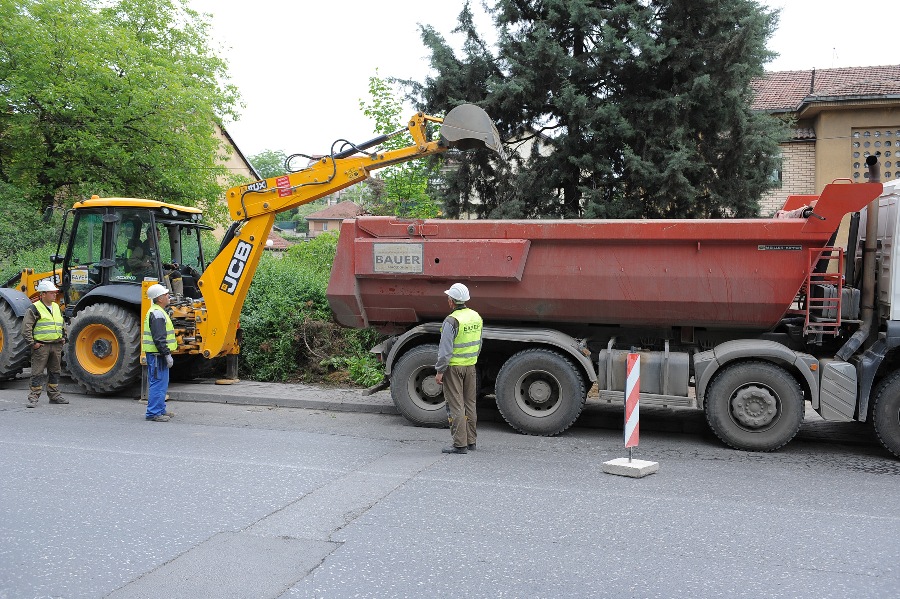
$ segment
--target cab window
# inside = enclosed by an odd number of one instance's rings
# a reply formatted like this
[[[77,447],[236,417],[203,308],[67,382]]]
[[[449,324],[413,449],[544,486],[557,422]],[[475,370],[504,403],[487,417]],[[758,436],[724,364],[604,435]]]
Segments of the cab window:
[[[66,281],[64,283],[68,288],[68,298],[67,303],[73,301],[101,282],[101,270],[99,264],[102,258],[103,242],[103,219],[102,214],[93,212],[86,212],[78,215],[67,261]]]
[[[131,282],[140,283],[145,277],[158,278],[157,262],[155,258],[156,247],[152,232],[153,228],[150,222],[150,213],[146,210],[127,210],[121,210],[115,228],[115,237],[114,246],[115,264],[110,273],[110,282]]]

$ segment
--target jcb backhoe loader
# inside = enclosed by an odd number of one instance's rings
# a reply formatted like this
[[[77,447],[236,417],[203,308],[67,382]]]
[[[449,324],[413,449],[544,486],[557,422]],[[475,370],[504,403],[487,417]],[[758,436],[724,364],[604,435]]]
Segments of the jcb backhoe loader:
[[[37,299],[37,282],[51,277],[61,289],[67,335],[63,358],[72,377],[90,393],[116,393],[137,383],[141,374],[141,324],[149,304],[141,288],[161,279],[175,292],[170,308],[177,335],[176,366],[188,374],[212,358],[228,357],[229,373],[236,377],[236,358],[240,351],[240,312],[277,214],[365,180],[373,170],[457,148],[487,147],[503,153],[495,126],[483,110],[473,105],[460,105],[441,118],[418,113],[400,131],[334,152],[293,173],[234,187],[225,194],[232,222],[214,259],[207,264],[200,242],[200,231],[211,228],[203,224],[201,210],[172,203],[143,199],[95,197],[76,203],[66,215],[49,273],[27,269],[0,289],[0,380],[13,378],[26,366],[30,351],[21,336],[22,320],[28,305]],[[380,152],[376,148],[389,138],[408,131],[413,143],[401,149]],[[429,140],[425,129],[428,122],[441,124],[439,140]]]

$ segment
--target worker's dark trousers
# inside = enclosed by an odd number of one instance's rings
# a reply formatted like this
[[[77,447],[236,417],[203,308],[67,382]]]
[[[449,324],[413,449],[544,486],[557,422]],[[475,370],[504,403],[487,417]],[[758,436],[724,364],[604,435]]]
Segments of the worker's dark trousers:
[[[50,400],[55,402],[63,399],[58,387],[60,381],[61,365],[62,341],[44,343],[39,347],[32,350],[30,390],[28,401],[32,403],[37,403],[46,383],[47,393]]]
[[[454,447],[465,447],[476,443],[476,426],[477,422],[476,409],[476,366],[454,366],[450,365],[444,374],[443,383],[443,392],[447,402],[450,426]]]

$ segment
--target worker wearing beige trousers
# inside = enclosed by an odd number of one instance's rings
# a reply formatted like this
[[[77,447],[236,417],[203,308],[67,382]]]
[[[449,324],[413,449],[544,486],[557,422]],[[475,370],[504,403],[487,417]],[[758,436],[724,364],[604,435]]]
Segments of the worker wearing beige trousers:
[[[444,453],[463,454],[476,449],[476,426],[477,422],[476,405],[477,386],[475,365],[481,348],[482,320],[479,314],[465,305],[470,298],[469,290],[464,284],[456,283],[445,291],[452,313],[443,321],[436,365],[436,383],[443,385],[449,420],[453,441],[452,445],[443,449]]]
[[[59,306],[55,301],[58,290],[52,281],[45,279],[38,284],[37,289],[41,298],[27,310],[23,322],[23,336],[32,349],[30,391],[28,397],[27,407],[32,408],[36,407],[45,384],[50,403],[61,404],[68,403],[59,390],[62,347],[64,340],[64,323]]]

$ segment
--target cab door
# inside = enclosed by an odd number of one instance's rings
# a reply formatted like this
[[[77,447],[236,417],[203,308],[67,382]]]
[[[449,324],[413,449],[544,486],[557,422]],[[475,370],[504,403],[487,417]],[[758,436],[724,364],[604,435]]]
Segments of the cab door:
[[[104,210],[85,210],[76,212],[67,252],[63,265],[62,288],[65,305],[73,305],[93,288],[103,283],[105,267],[104,257],[110,254],[103,249],[108,242],[106,215]]]

